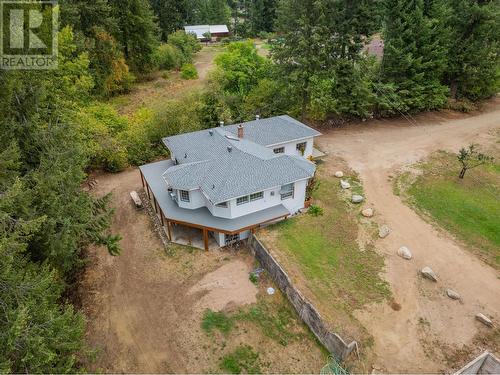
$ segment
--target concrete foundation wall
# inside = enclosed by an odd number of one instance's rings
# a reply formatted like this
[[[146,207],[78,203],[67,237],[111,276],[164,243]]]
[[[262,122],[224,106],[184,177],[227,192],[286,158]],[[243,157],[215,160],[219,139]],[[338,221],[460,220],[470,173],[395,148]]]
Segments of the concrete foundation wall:
[[[253,234],[248,239],[249,246],[254,256],[269,273],[280,289],[286,296],[296,310],[300,317],[311,330],[326,349],[340,361],[344,359],[357,347],[357,343],[354,341],[348,344],[338,335],[328,330],[327,326],[319,313],[315,308],[294,286],[287,274],[280,265],[258,239]]]

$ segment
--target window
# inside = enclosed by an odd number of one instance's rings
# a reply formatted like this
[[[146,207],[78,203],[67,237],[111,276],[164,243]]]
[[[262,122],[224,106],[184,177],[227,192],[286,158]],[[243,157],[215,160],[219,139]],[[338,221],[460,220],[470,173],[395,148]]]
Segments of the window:
[[[245,196],[237,198],[236,204],[239,205],[245,204],[249,202],[249,196]]]
[[[228,207],[228,202],[223,202],[215,205],[217,206],[215,207],[219,207],[226,208]]]
[[[291,184],[283,185],[280,190],[281,200],[283,200],[293,198],[294,194],[294,185],[293,183]]]
[[[263,192],[259,192],[257,193],[251,194],[250,197],[250,201],[255,201],[263,198]]]
[[[283,147],[277,147],[279,148],[274,148],[273,151],[276,155],[277,154],[284,153],[285,152],[285,148]]]
[[[307,145],[307,142],[300,142],[302,143],[297,143],[296,146],[296,150],[298,150],[303,156]]]
[[[190,200],[189,191],[181,190],[180,191],[180,200],[184,202],[190,202]]]

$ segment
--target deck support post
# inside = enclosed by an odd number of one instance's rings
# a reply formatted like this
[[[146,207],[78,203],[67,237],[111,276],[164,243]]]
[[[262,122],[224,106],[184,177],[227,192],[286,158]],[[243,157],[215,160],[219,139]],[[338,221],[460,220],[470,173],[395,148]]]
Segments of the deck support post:
[[[160,207],[160,216],[162,227],[163,227],[165,226],[164,221],[164,217],[163,212]]]
[[[171,223],[167,218],[167,231],[169,240],[172,241],[171,225]]]
[[[203,230],[203,234],[204,242],[205,251],[208,251],[209,250],[208,243],[209,242],[208,239],[208,231],[205,227]]]
[[[146,187],[147,193],[149,200],[151,200],[150,189],[149,190],[149,185],[146,181]]]
[[[143,189],[145,188],[145,184],[144,177],[142,171],[140,171],[141,180]]]
[[[157,204],[156,199],[153,193],[153,202],[155,213],[158,214]]]

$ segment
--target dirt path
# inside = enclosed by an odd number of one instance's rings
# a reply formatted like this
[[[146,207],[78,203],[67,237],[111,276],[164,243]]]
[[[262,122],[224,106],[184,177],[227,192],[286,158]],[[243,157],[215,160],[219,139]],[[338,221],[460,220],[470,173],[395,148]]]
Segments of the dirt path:
[[[180,72],[175,71],[163,72],[155,72],[150,80],[136,84],[130,93],[113,98],[110,102],[114,104],[122,114],[130,114],[142,107],[146,107],[150,108],[160,105],[164,101],[178,98],[183,95],[195,89],[198,89],[204,86],[208,79],[208,74],[214,65],[214,60],[218,53],[222,51],[222,48],[218,46],[204,46],[201,51],[194,56],[194,64],[198,72],[198,79],[190,80],[185,80],[180,77]]]
[[[376,304],[354,313],[374,337],[378,368],[390,372],[436,372],[444,370],[442,354],[438,352],[441,344],[457,348],[471,343],[475,335],[486,330],[474,318],[475,313],[482,312],[500,321],[500,280],[497,272],[460,247],[453,239],[423,220],[392,193],[391,175],[402,166],[413,163],[439,149],[455,151],[471,142],[483,143],[492,141],[491,130],[500,127],[500,107],[498,102],[492,104],[486,113],[466,117],[453,114],[435,114],[417,117],[418,126],[410,125],[404,121],[374,121],[328,132],[317,141],[322,150],[346,160],[352,169],[358,172],[363,182],[368,204],[373,205],[376,211],[375,221],[388,224],[393,231],[386,239],[377,241],[377,248],[385,255],[386,265],[385,278],[390,282],[395,300],[403,307],[400,311],[395,311],[387,304]],[[418,270],[428,265],[438,274],[439,282],[434,284],[421,279],[418,275]],[[406,261],[396,256],[396,250],[404,245],[411,249],[415,258],[411,261]],[[457,290],[463,298],[463,304],[445,297],[444,289],[449,287]]]

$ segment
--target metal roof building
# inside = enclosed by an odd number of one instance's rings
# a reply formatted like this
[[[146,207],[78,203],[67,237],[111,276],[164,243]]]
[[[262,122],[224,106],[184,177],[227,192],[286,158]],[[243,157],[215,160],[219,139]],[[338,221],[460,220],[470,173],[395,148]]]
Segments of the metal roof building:
[[[183,27],[186,33],[196,34],[197,39],[203,40],[207,38],[203,35],[209,32],[213,37],[229,36],[229,31],[227,25],[189,25]]]

